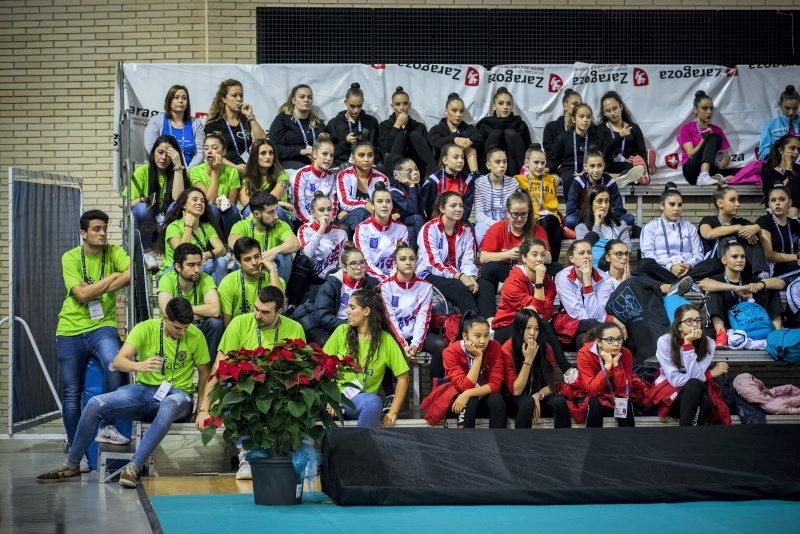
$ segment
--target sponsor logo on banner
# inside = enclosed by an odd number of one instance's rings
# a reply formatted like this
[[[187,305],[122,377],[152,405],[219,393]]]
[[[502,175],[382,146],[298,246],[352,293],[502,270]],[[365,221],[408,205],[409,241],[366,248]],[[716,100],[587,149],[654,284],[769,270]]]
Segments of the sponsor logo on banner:
[[[730,67],[726,69],[726,77],[730,78],[738,75],[738,68],[736,67]]]
[[[628,84],[630,76],[627,65],[588,65],[581,67],[576,67],[573,79],[573,86],[598,83]]]
[[[715,78],[725,74],[727,69],[723,67],[715,67],[711,66],[707,67],[700,67],[689,65],[678,67],[671,69],[659,70],[659,79],[672,79],[695,78]]]
[[[461,80],[464,69],[460,67],[449,65],[425,64],[398,64],[398,67],[400,67],[425,72],[429,72],[433,74],[439,74],[450,78],[454,80]]]
[[[548,91],[551,93],[559,93],[563,86],[563,81],[561,77],[555,73],[551,73],[549,77],[548,84]]]
[[[633,83],[634,87],[643,87],[649,85],[649,77],[646,71],[638,67],[634,67],[633,72]]]
[[[476,68],[472,67],[468,67],[465,78],[465,85],[471,87],[477,87],[480,83],[480,74]]]
[[[195,112],[194,117],[195,115],[195,118],[203,120],[207,119],[208,115],[208,113],[206,112]]]
[[[156,110],[152,110],[145,108],[133,106],[129,106],[128,112],[131,117],[133,125],[141,127],[146,127],[151,117],[158,115],[162,111]]]
[[[678,153],[669,153],[664,156],[664,160],[665,164],[668,168],[673,169],[673,170],[678,169],[679,161],[680,161]]]
[[[386,64],[371,64],[372,69],[383,70],[386,68]]]
[[[544,66],[515,66],[512,68],[503,68],[489,74],[489,82],[508,83],[516,83],[529,85],[538,88],[544,89]]]

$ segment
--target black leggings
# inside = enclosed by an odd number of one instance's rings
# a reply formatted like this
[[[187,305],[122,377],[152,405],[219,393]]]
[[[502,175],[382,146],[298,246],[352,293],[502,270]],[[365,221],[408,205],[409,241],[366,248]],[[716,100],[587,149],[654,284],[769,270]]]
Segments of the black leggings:
[[[693,378],[685,383],[678,396],[674,402],[670,411],[670,415],[678,415],[680,420],[680,426],[693,426],[706,424],[706,419],[711,408],[710,399],[707,390],[707,384],[699,379]]]
[[[320,285],[325,281],[314,274],[313,263],[303,253],[298,253],[295,257],[292,266],[290,277],[286,284],[286,299],[288,304],[298,306],[307,300],[307,295],[310,288],[315,285]]]
[[[540,325],[541,334],[543,343],[551,348],[556,362],[562,372],[566,372],[571,366],[565,356],[562,345],[558,340],[556,333],[550,321],[543,321]],[[513,334],[513,324],[495,330],[494,335],[494,340],[498,341],[502,346]]]
[[[526,395],[512,396],[508,395],[504,397],[508,415],[515,418],[515,429],[528,429],[532,428],[532,422],[534,406],[534,401],[531,395]],[[542,417],[554,417],[554,428],[571,428],[571,418],[566,400],[563,396],[552,393],[544,397],[540,404]]]
[[[497,293],[499,284],[507,279],[511,270],[512,266],[510,263],[499,261],[493,261],[482,264],[479,275],[480,279],[488,281],[492,286],[494,293]]]
[[[395,137],[389,152],[386,156],[385,161],[385,165],[386,169],[393,169],[396,161],[403,157],[409,157],[415,161],[420,171],[420,176],[426,176],[430,173],[435,171],[437,166],[433,156],[432,150],[426,139],[417,131],[408,132],[402,129]]]
[[[508,162],[507,169],[507,174],[512,176],[519,174],[524,162],[525,152],[527,148],[521,136],[516,130],[510,129],[496,129],[490,133],[484,143],[484,151],[486,153],[495,148],[502,148],[506,153]]]
[[[477,417],[489,417],[489,428],[507,428],[508,424],[505,401],[500,393],[491,393],[481,398],[475,397],[470,398],[465,407],[458,416],[457,423],[458,428],[475,428],[475,421]]]
[[[712,133],[707,138],[701,150],[687,160],[682,169],[684,177],[688,183],[695,185],[701,170],[702,163],[708,163],[710,167],[708,172],[712,175],[718,173],[725,175],[734,175],[737,169],[730,168],[720,169],[716,164],[716,157],[722,142],[722,137],[718,134]]]
[[[613,416],[614,412],[613,408],[608,408],[602,405],[596,397],[590,397],[587,413],[586,427],[603,427],[603,416]],[[631,400],[628,399],[627,419],[616,418],[619,427],[634,427],[635,423]]]
[[[490,282],[481,278],[477,278],[479,289],[477,294],[473,295],[462,282],[453,278],[447,278],[435,275],[428,275],[425,280],[429,282],[443,294],[449,302],[457,307],[462,314],[471,311],[478,313],[485,318],[489,318],[493,317],[496,311],[496,291],[494,291]]]
[[[442,336],[428,332],[426,335],[423,347],[423,351],[428,353],[431,355],[431,359],[429,369],[429,374],[432,381],[435,378],[441,379],[444,378],[444,370],[442,356],[443,350],[447,347],[447,342]]]
[[[680,279],[673,273],[659,264],[653,258],[642,258],[637,262],[636,272],[647,276],[659,282],[671,284],[676,282]],[[702,261],[690,269],[686,276],[691,276],[694,281],[698,281],[722,273],[724,269],[721,262],[718,258],[714,257]]]
[[[563,238],[563,231],[560,221],[557,216],[550,214],[539,218],[537,222],[544,229],[547,236],[553,263],[557,263],[560,253],[561,246]]]

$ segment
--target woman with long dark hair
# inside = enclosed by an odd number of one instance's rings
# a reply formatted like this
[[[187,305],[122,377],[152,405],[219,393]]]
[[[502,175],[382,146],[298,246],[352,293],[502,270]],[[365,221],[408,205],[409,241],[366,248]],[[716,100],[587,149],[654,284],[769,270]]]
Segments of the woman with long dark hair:
[[[224,139],[221,134],[211,133],[206,136],[203,149],[205,160],[203,164],[197,166],[190,171],[190,181],[194,187],[202,190],[209,202],[209,211],[213,221],[222,232],[222,238],[226,240],[232,228],[241,218],[237,205],[241,186],[241,180],[238,170],[232,165],[224,163],[227,152]]]
[[[800,151],[800,137],[792,135],[785,135],[777,140],[773,145],[770,151],[765,164],[762,168],[761,173],[762,184],[765,198],[774,185],[783,185],[789,190],[793,206],[789,216],[796,217],[798,213],[798,206],[800,206],[800,166],[797,162]]]
[[[511,417],[515,417],[515,428],[531,428],[533,421],[543,417],[554,417],[554,428],[571,428],[571,419],[566,399],[558,393],[555,378],[556,359],[553,348],[561,349],[551,344],[543,334],[544,319],[532,309],[522,308],[516,315],[513,322],[511,337],[502,346],[502,352],[504,368],[504,389],[507,412]]]
[[[239,203],[243,206],[242,217],[248,217],[251,212],[249,205],[250,198],[255,191],[263,190],[271,194],[279,200],[278,214],[281,219],[288,222],[293,209],[288,194],[290,187],[290,176],[283,168],[278,160],[274,145],[268,139],[258,139],[253,142],[244,174],[241,178],[241,188],[239,192]]]
[[[731,159],[729,154],[730,144],[722,129],[718,126],[710,122],[714,111],[714,103],[710,96],[700,89],[695,94],[693,105],[694,120],[681,126],[677,136],[677,141],[681,148],[681,160],[683,176],[690,185],[724,185],[725,181],[724,175],[734,174],[735,169],[727,169]]]
[[[392,372],[397,379],[394,397],[388,412],[383,419],[383,427],[394,426],[399,411],[403,404],[408,388],[408,374],[409,368],[397,343],[389,332],[382,300],[377,292],[363,289],[352,293],[347,306],[347,323],[339,326],[325,344],[323,349],[326,353],[340,357],[348,355],[354,358],[362,369],[357,372],[348,372],[344,377],[344,382],[353,384],[342,388],[342,394],[349,399],[353,405],[344,404],[342,411],[345,419],[358,419],[357,427],[378,428],[382,411],[382,403],[377,394],[387,368]]]
[[[614,214],[610,193],[604,185],[598,185],[591,188],[584,203],[582,218],[582,222],[575,227],[576,239],[584,239],[590,233],[595,233],[604,243],[608,240],[617,239],[630,246],[630,240],[631,228]]]
[[[601,120],[609,130],[611,140],[608,150],[607,172],[615,176],[626,172],[636,165],[646,166],[645,175],[649,176],[656,172],[655,162],[656,152],[647,149],[642,131],[638,124],[634,123],[629,110],[618,93],[614,91],[608,91],[601,98]]]
[[[798,108],[800,108],[800,97],[794,85],[787,85],[779,97],[779,102],[780,114],[766,122],[762,128],[758,152],[759,158],[763,160],[767,158],[774,144],[782,137],[787,135],[800,136],[800,118],[798,115]]]

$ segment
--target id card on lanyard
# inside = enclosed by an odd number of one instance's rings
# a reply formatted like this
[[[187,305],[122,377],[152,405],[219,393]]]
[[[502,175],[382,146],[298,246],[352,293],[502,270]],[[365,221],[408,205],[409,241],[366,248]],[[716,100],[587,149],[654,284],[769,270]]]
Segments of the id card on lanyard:
[[[582,170],[582,161],[579,171],[579,164],[577,144],[577,135],[575,131],[573,131],[573,153],[574,167],[573,172],[576,174],[581,174]],[[582,156],[583,154],[584,158],[588,150],[589,140],[589,131],[587,130],[585,135],[583,151]]]
[[[101,299],[98,298],[87,303],[90,319],[97,321],[104,319],[104,313]],[[85,250],[81,246],[81,260],[83,281],[88,285],[93,283],[88,276],[88,270],[87,272]],[[104,245],[102,256],[100,273],[98,281],[103,279],[104,275],[106,259],[106,248]]]
[[[311,134],[312,139],[312,143],[309,143],[308,137],[304,128],[299,118],[295,119],[303,139],[306,149],[311,150],[312,148],[312,144],[316,142],[316,137],[315,128],[309,124],[309,130]]]
[[[625,153],[625,149],[627,138],[622,137],[622,141],[620,151],[614,158],[614,162],[626,162]],[[609,132],[610,130],[612,140],[616,137],[616,133],[611,125],[609,123]],[[624,129],[624,123],[623,126]]]
[[[178,356],[180,349],[181,338],[176,339],[176,345],[175,356],[172,365],[172,379],[168,381],[165,374],[166,368],[166,360],[164,350],[164,323],[162,319],[160,324],[159,345],[159,356],[161,359],[161,374],[164,378],[155,394],[152,396],[155,400],[160,401],[164,399],[172,388],[171,382],[174,380],[175,364],[178,360]]]
[[[241,295],[240,310],[242,315],[250,311],[250,304],[246,297],[246,289],[244,275],[243,270],[240,269],[240,283]],[[260,273],[257,282],[257,290],[255,296],[256,299],[260,290],[261,291],[264,273]],[[260,340],[259,343],[260,346]]]
[[[668,256],[671,255],[670,243],[667,234],[667,228],[664,222],[663,217],[659,218],[662,227],[664,240],[666,248],[666,252]],[[682,227],[679,221],[676,223],[679,235],[679,242],[681,257],[683,253],[683,242]]]
[[[615,389],[606,371],[602,357],[598,355],[601,371],[603,374],[611,393],[614,398],[614,417],[625,419],[628,415],[628,409],[630,389],[630,385],[626,376],[625,381],[625,396],[622,398],[616,396]]]
[[[238,131],[242,136],[244,143],[244,147],[242,151],[239,150],[238,139],[234,134],[230,124],[226,119],[225,121],[226,125],[230,136],[233,143],[235,152],[237,153],[244,163],[247,163],[249,158],[249,153],[247,147],[247,133],[243,127],[242,121],[240,119]]]

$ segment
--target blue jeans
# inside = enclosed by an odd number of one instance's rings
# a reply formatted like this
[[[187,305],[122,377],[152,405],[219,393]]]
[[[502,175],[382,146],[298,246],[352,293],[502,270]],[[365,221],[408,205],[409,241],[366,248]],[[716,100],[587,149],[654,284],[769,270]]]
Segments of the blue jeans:
[[[152,419],[152,423],[145,433],[132,459],[140,470],[145,462],[168,432],[172,423],[188,416],[192,409],[192,396],[173,386],[162,402],[152,398],[159,387],[139,384],[129,384],[113,392],[95,396],[87,403],[86,408],[80,419],[74,441],[70,447],[67,460],[78,463],[93,440],[102,419],[127,419],[131,420]]]
[[[340,222],[347,226],[349,230],[348,234],[351,235],[353,234],[356,226],[360,223],[369,218],[372,215],[364,208],[356,208],[348,211],[346,217]]]
[[[220,257],[212,258],[202,265],[202,269],[206,274],[210,274],[214,280],[215,284],[218,286],[227,273],[226,257]]]
[[[416,214],[408,215],[402,218],[402,221],[407,227],[409,238],[409,244],[416,252],[418,249],[417,240],[422,228],[426,221],[423,216]]]
[[[279,276],[285,281],[283,282],[288,282],[291,275],[292,268],[293,262],[293,258],[292,254],[278,254],[275,259],[278,271]]]
[[[214,363],[224,329],[224,323],[221,317],[215,317],[211,318],[206,318],[200,323],[199,327],[206,340],[212,365]]]
[[[221,230],[222,234],[221,238],[223,242],[226,242],[232,228],[241,218],[238,208],[233,205],[225,211],[221,211],[210,199],[209,201],[208,207],[211,219],[218,227]]]
[[[144,251],[150,251],[153,247],[153,241],[157,227],[154,210],[148,209],[149,205],[144,202],[139,202],[131,209],[134,222],[134,228],[140,231],[142,247]]]
[[[103,392],[114,391],[125,383],[126,375],[119,371],[109,371],[109,366],[113,361],[122,346],[116,328],[108,326],[73,336],[56,336],[56,352],[59,363],[59,373],[61,384],[62,408],[64,424],[69,444],[73,442],[81,414],[81,400],[84,387],[84,377],[90,356],[98,361],[104,373]]]
[[[349,408],[345,403],[344,408],[344,418],[349,420],[358,419],[357,427],[371,428],[373,429],[378,427],[382,413],[382,403],[380,397],[374,393],[361,392],[350,400],[354,405],[353,409]]]

